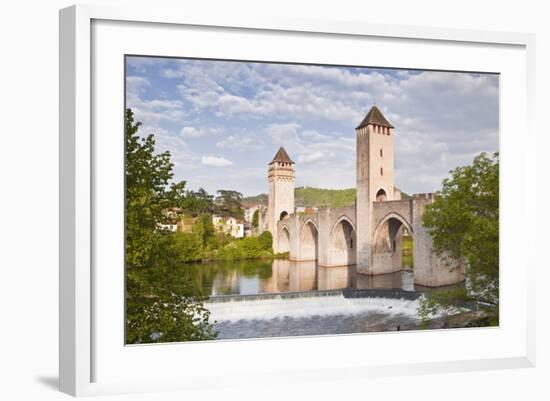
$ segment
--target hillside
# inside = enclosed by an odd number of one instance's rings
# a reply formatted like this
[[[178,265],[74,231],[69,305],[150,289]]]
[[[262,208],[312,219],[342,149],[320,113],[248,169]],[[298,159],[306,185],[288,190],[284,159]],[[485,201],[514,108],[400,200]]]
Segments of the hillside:
[[[338,207],[353,205],[355,201],[356,192],[355,188],[337,190],[308,187],[297,187],[295,190],[295,205],[309,207],[314,206],[321,207],[323,206]],[[268,194],[258,194],[260,195],[243,198],[243,205],[248,206],[261,204],[262,205],[267,205],[268,199]],[[409,196],[406,193],[402,193],[402,198],[406,200]]]
[[[308,207],[313,206],[321,207],[323,206],[338,207],[350,205],[354,205],[356,191],[354,188],[338,190],[304,187],[295,188],[295,205]],[[258,204],[267,205],[268,198],[267,194],[261,194],[256,196],[243,198],[243,203],[245,206]]]

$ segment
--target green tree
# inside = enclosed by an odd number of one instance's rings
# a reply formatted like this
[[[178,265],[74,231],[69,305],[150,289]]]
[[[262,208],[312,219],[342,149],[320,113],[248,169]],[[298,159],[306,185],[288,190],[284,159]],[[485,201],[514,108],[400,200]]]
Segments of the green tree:
[[[215,212],[214,196],[209,194],[202,188],[197,191],[188,190],[185,194],[185,198],[181,206],[185,211],[187,213],[193,216],[197,216],[203,213],[207,213],[211,214]]]
[[[273,240],[272,235],[270,231],[264,231],[264,232],[260,234],[257,238],[258,241],[260,245],[260,249],[270,251],[272,250],[272,246]]]
[[[194,233],[180,232],[179,231],[174,234],[175,238],[175,244],[176,250],[181,258],[183,262],[200,261],[203,257],[203,246],[200,239],[198,235]]]
[[[164,212],[168,207],[182,203],[186,182],[172,183],[173,175],[169,152],[155,153],[155,142],[153,133],[143,138],[138,133],[140,122],[134,122],[133,112],[127,108],[125,116],[125,126],[126,230],[125,255],[126,275],[126,342],[131,343],[138,343],[211,339],[215,337],[215,333],[209,321],[209,313],[202,303],[204,299],[200,290],[188,279],[174,279],[174,273],[185,260],[178,248],[175,234],[158,229],[159,225],[166,223],[168,218]]]
[[[244,214],[242,202],[243,197],[241,193],[236,191],[230,190],[217,190],[218,195],[216,198],[216,204],[218,209],[218,213],[224,217],[232,217],[240,219],[244,218]]]
[[[499,298],[499,156],[497,152],[491,156],[483,153],[475,158],[472,165],[457,168],[451,172],[451,178],[443,181],[442,189],[432,204],[427,206],[423,219],[424,226],[428,228],[433,241],[434,248],[437,253],[458,260],[463,260],[465,264],[466,286],[462,289],[430,294],[421,304],[420,313],[423,319],[438,311],[454,310],[459,303],[468,302],[475,305],[486,313],[486,322],[491,325],[498,324]]]
[[[132,110],[127,109],[125,127],[126,141],[125,175],[126,183],[126,262],[128,268],[143,268],[151,265],[155,252],[163,238],[157,229],[159,224],[167,223],[163,210],[170,206],[169,197],[166,188],[172,177],[172,166],[169,153],[155,154],[154,149],[155,142],[152,134],[142,139],[137,133],[141,123],[134,123]]]
[[[199,239],[202,249],[205,250],[209,242],[215,233],[215,229],[212,222],[212,217],[210,214],[202,213],[198,218],[194,225],[193,230],[197,235]]]
[[[256,209],[253,214],[252,222],[251,223],[253,227],[257,228],[259,224],[259,209]]]

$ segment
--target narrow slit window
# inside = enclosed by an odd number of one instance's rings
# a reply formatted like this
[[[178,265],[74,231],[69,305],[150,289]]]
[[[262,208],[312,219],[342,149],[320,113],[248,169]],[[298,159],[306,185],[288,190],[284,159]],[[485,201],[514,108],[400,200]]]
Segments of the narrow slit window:
[[[380,175],[383,176],[383,169],[381,166],[380,171]]]

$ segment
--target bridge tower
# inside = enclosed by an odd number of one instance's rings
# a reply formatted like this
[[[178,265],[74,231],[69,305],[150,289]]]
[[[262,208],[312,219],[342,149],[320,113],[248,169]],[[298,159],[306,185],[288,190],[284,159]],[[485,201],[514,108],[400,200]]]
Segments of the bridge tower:
[[[268,230],[271,231],[273,238],[273,248],[275,252],[288,252],[290,244],[288,236],[288,232],[282,234],[288,238],[279,238],[279,234],[277,231],[277,222],[287,217],[295,212],[294,199],[294,188],[295,174],[294,163],[290,158],[285,149],[281,146],[269,164],[268,173],[269,191],[268,200],[267,223]]]
[[[400,200],[400,193],[394,188],[394,172],[393,127],[374,104],[365,117],[356,128],[356,174],[357,184],[356,207],[356,216],[357,226],[356,230],[357,250],[356,263],[358,273],[374,274],[372,261],[373,233],[374,229],[372,215],[373,202],[379,201]]]

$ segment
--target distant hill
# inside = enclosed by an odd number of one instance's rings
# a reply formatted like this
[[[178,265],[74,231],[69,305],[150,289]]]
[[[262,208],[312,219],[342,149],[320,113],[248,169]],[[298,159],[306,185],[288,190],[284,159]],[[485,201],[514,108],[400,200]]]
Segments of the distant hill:
[[[248,207],[256,205],[263,205],[267,206],[268,202],[268,195],[264,193],[265,194],[260,194],[255,196],[243,197],[242,202],[242,204],[246,207]]]
[[[309,187],[299,187],[295,189],[295,205],[309,207],[313,206],[320,207],[326,206],[333,207],[338,207],[354,205],[356,194],[356,189],[352,188],[339,190],[325,189]]]
[[[338,190],[326,189],[307,187],[297,187],[295,190],[295,205],[308,207],[315,206],[320,207],[324,206],[337,207],[352,205],[354,204],[356,191],[354,188]],[[267,205],[268,199],[268,194],[262,194],[255,196],[242,198],[244,206],[259,205],[257,204]]]
[[[337,190],[308,187],[297,187],[295,190],[295,206],[301,206],[310,207],[314,206],[319,207],[327,206],[332,207],[341,207],[355,204],[356,189],[353,188]],[[268,194],[259,194],[259,195],[243,198],[242,202],[245,207],[256,205],[258,204],[267,206],[268,200]],[[402,199],[407,199],[411,196],[403,192],[402,195]]]

